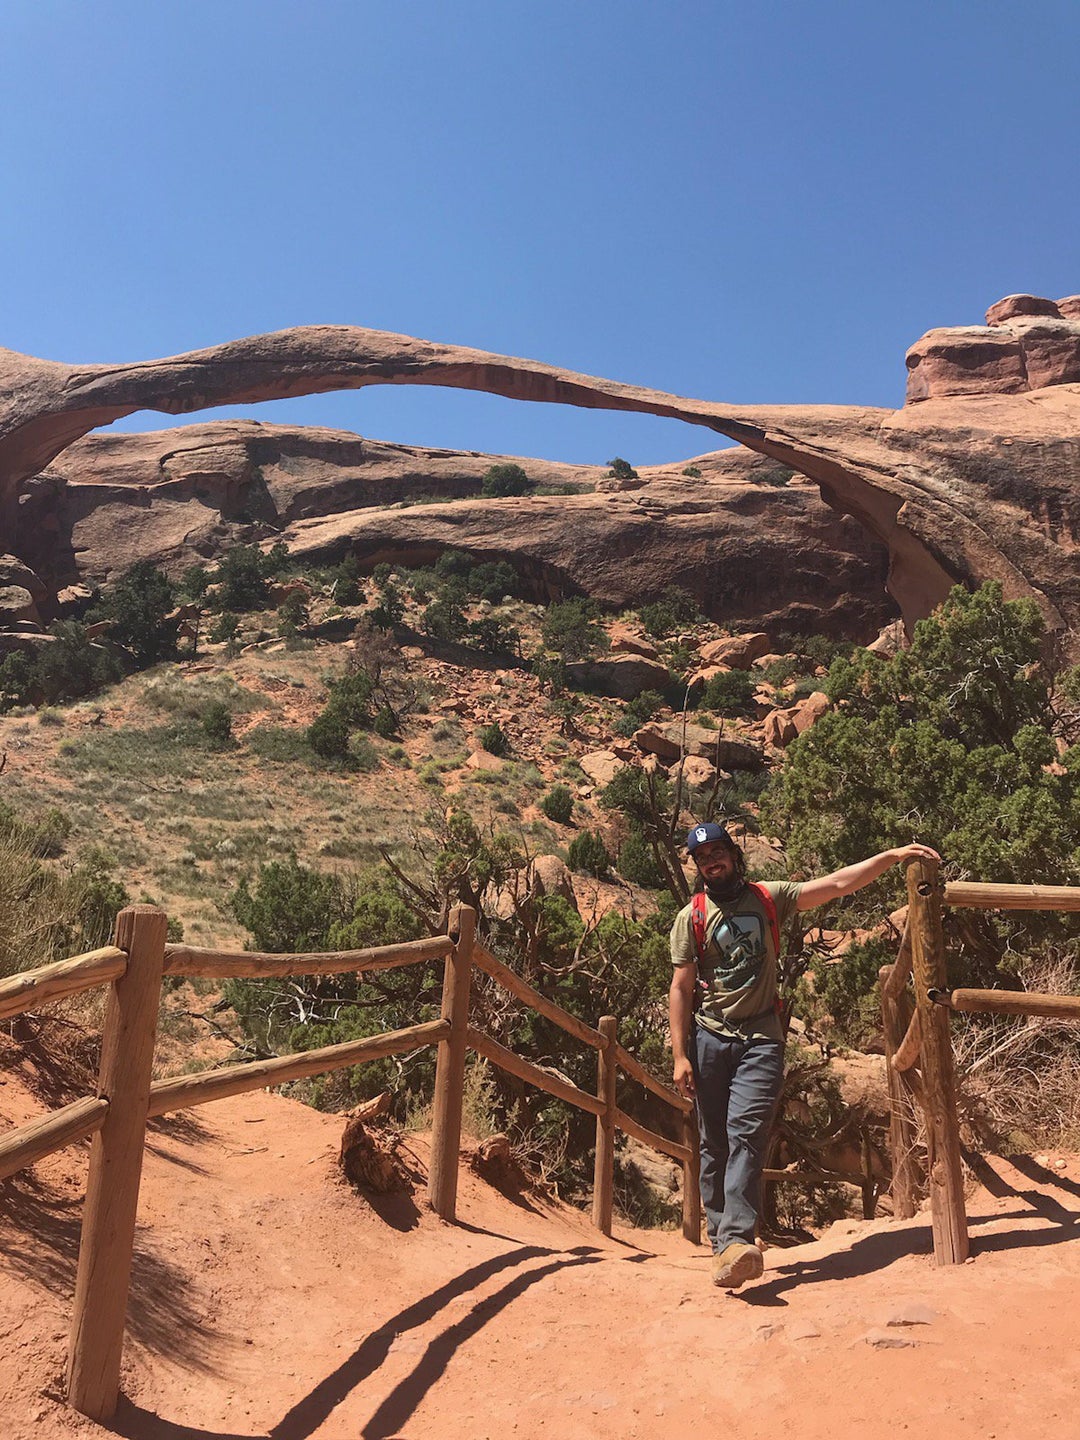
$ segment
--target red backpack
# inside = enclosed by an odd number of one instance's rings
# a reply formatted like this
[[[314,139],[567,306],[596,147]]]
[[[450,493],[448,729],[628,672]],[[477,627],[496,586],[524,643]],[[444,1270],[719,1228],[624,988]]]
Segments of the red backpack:
[[[691,925],[697,955],[699,972],[699,984],[704,991],[707,983],[703,978],[703,973],[706,969],[705,952],[707,901],[704,890],[699,890],[693,895],[691,903]],[[756,893],[766,914],[778,961],[781,950],[780,929],[775,901],[764,885],[756,882],[747,882],[749,888]],[[781,1014],[781,1001],[778,993],[775,1003],[776,1013]]]

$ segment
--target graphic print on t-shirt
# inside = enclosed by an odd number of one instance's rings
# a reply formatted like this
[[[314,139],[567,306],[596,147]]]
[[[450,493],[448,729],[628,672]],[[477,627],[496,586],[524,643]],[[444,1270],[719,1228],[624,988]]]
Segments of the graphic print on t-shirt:
[[[715,951],[720,953],[714,965],[712,979],[723,991],[734,992],[751,986],[756,979],[765,955],[765,936],[763,922],[755,913],[730,915],[717,925],[710,938]]]

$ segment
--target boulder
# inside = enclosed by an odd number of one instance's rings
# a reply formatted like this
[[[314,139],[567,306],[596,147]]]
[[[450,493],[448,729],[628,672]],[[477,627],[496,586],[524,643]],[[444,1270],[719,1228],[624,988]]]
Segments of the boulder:
[[[619,758],[613,751],[605,749],[586,753],[578,758],[578,763],[585,774],[598,788],[605,786],[625,767],[626,762]]]
[[[884,628],[875,639],[866,648],[883,659],[889,659],[896,655],[906,645],[906,639],[904,627],[902,620],[897,620]]]
[[[576,908],[576,902],[571,873],[563,860],[558,855],[539,855],[532,862],[533,877],[544,895],[558,895],[567,900]]]
[[[606,696],[631,700],[643,691],[650,690],[664,692],[671,682],[671,673],[665,665],[636,654],[618,654],[608,657],[567,664],[567,673],[572,685]]]
[[[702,756],[687,755],[670,767],[668,773],[674,783],[681,778],[685,786],[691,789],[702,789],[713,786],[719,773],[713,764]]]
[[[730,669],[748,670],[756,659],[769,653],[772,644],[767,633],[753,632],[718,639],[703,646],[699,652],[704,666],[722,665]]]
[[[19,621],[31,620],[39,624],[40,618],[31,593],[22,586],[10,584],[0,587],[0,628],[8,628]]]
[[[1060,318],[1062,313],[1057,303],[1051,300],[1027,294],[1014,294],[1006,297],[990,306],[985,315],[985,322],[988,327],[995,327],[1017,317],[1040,316]]]
[[[704,757],[723,770],[758,770],[764,765],[764,756],[757,746],[747,742],[723,737],[721,733],[696,724],[674,721],[666,723],[650,722],[635,732],[634,741],[640,750],[656,756],[666,765],[675,764],[683,755]]]
[[[776,748],[784,748],[817,722],[832,706],[824,692],[815,692],[789,708],[774,711],[765,718],[765,742]]]
[[[632,631],[625,625],[616,623],[609,626],[608,633],[611,652],[633,654],[652,660],[659,660],[659,652],[654,644]]]
[[[495,772],[503,769],[503,760],[480,747],[469,754],[465,762],[467,768],[477,771]]]

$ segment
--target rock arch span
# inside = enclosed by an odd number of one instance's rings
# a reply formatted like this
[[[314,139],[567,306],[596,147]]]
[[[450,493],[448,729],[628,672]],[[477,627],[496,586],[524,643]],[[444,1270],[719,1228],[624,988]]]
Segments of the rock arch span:
[[[889,589],[909,625],[933,608],[953,583],[1000,579],[1008,596],[1032,595],[1071,656],[1080,642],[1080,571],[1072,538],[1080,529],[1080,384],[1059,382],[1033,392],[933,396],[899,410],[833,406],[738,406],[693,399],[571,372],[537,362],[355,327],[314,326],[255,336],[184,354],[134,364],[74,366],[0,350],[0,524],[14,535],[20,486],[80,436],[141,409],[184,415],[204,408],[380,384],[427,384],[481,390],[515,399],[662,415],[722,434],[809,477],[832,507],[854,516],[888,548],[890,559]]]

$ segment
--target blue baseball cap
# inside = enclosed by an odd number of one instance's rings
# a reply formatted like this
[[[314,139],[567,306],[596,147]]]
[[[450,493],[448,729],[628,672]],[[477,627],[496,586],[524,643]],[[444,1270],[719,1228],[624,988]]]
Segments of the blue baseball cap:
[[[693,826],[687,834],[686,847],[691,856],[699,846],[716,842],[723,842],[731,848],[736,849],[736,843],[726,829],[718,823],[708,822]]]

